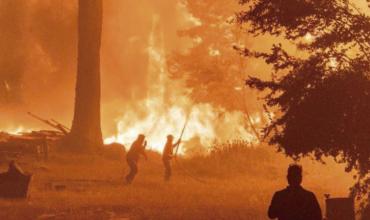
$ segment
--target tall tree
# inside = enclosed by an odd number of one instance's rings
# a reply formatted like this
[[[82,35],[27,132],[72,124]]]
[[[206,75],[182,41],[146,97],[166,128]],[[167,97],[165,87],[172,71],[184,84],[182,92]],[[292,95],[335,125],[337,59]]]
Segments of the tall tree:
[[[96,148],[102,145],[102,137],[100,111],[101,88],[100,81],[100,56],[102,25],[102,0],[79,0],[78,31],[78,56],[77,79],[76,85],[75,108],[73,121],[70,136],[69,134],[70,145],[80,150],[87,150]]]
[[[241,7],[234,1],[223,2],[211,0],[182,0],[194,23],[192,27],[179,31],[180,36],[191,39],[193,43],[186,52],[180,51],[173,52],[169,57],[169,68],[172,78],[182,80],[187,88],[191,88],[191,95],[196,101],[204,103],[209,103],[217,107],[221,107],[230,110],[245,110],[245,106],[239,100],[244,97],[242,79],[246,77],[243,70],[244,60],[237,54],[233,48],[233,44],[237,41],[242,44],[246,44],[246,37],[243,36],[240,27],[234,23],[234,13]]]
[[[348,165],[346,171],[357,170],[357,183],[353,189],[353,193],[359,198],[369,202],[370,198],[370,101],[370,17],[357,8],[358,1],[340,0],[291,0],[288,5],[285,1],[265,0],[240,0],[241,4],[249,5],[248,9],[239,13],[238,18],[239,22],[246,25],[251,33],[258,35],[266,34],[285,39],[295,46],[302,52],[299,56],[289,54],[280,43],[272,46],[271,53],[257,52],[239,48],[242,53],[250,57],[261,58],[273,67],[272,80],[266,81],[252,77],[246,82],[250,86],[261,90],[265,90],[269,92],[265,99],[267,105],[276,113],[273,122],[265,129],[266,135],[272,145],[276,145],[288,155],[297,158],[308,155],[312,155],[319,159],[323,156],[332,156],[339,162],[344,162]],[[363,218],[368,220],[368,215]]]
[[[244,45],[250,44],[250,37],[244,35],[240,25],[235,22],[235,12],[241,9],[237,1],[226,1],[226,2],[210,0],[181,0],[190,15],[188,16],[193,23],[191,27],[182,30],[178,32],[181,37],[190,38],[193,42],[186,51],[175,51],[170,54],[168,61],[169,71],[172,78],[179,80],[189,89],[190,97],[196,102],[211,104],[223,117],[225,111],[239,111],[245,113],[244,127],[252,133],[259,137],[259,131],[258,122],[253,120],[251,113],[262,112],[260,103],[256,102],[256,92],[243,86],[243,81],[246,77],[246,60],[233,49],[233,44]],[[261,119],[265,119],[265,115],[261,115]]]

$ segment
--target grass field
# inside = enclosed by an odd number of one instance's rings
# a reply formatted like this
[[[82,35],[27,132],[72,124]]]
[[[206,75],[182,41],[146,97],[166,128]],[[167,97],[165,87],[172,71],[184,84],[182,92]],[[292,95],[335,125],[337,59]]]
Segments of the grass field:
[[[27,200],[10,201],[0,200],[0,219],[257,219],[267,219],[266,212],[273,192],[286,186],[285,175],[287,166],[292,161],[268,148],[260,147],[258,148],[234,148],[218,151],[208,156],[181,159],[178,163],[174,163],[174,173],[173,180],[168,183],[163,182],[162,174],[163,170],[159,154],[153,152],[149,154],[149,161],[141,160],[139,166],[139,173],[132,185],[124,187],[123,180],[127,167],[123,160],[112,160],[98,156],[52,155],[48,162],[37,162],[29,160],[20,160],[24,170],[34,174]],[[326,192],[336,196],[346,196],[352,183],[351,176],[343,172],[343,167],[332,162],[325,165],[307,160],[303,160],[305,179],[303,185],[315,192],[322,203]]]

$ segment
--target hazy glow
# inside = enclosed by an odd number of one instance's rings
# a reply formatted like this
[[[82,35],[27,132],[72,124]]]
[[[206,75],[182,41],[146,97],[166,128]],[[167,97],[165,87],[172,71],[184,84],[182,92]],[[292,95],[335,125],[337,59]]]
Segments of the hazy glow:
[[[194,38],[193,41],[198,44],[202,43],[203,41],[203,39],[202,38],[198,36],[199,37]]]
[[[4,81],[4,84],[7,91],[10,91],[11,89],[11,88],[7,81]]]
[[[209,55],[212,56],[220,56],[221,54],[219,50],[214,48],[209,48]]]
[[[336,58],[330,58],[329,61],[329,67],[334,68],[338,67],[338,62]]]
[[[19,135],[23,133],[30,132],[31,132],[31,129],[27,129],[22,126],[17,126],[19,127],[11,128],[7,129],[7,133],[14,135]]]
[[[185,51],[197,44],[206,43],[207,37],[196,36],[192,39],[181,38],[176,32],[195,26],[202,27],[202,21],[189,13],[185,5],[171,0],[156,1],[144,0],[142,1],[104,1],[104,19],[101,54],[102,100],[102,128],[106,144],[117,141],[129,146],[139,133],[147,133],[149,145],[161,152],[166,136],[170,133],[179,136],[185,121],[189,117],[189,123],[184,135],[184,141],[199,137],[201,144],[207,147],[214,141],[226,141],[237,137],[251,141],[256,141],[243,112],[230,112],[204,104],[195,104],[187,96],[187,91],[181,83],[170,80],[167,75],[166,57],[173,49]],[[50,1],[30,0],[27,8],[20,8],[20,14],[9,13],[6,18],[13,24],[20,23],[21,34],[15,34],[17,44],[23,42],[15,49],[11,48],[12,53],[27,56],[23,64],[17,59],[17,65],[23,65],[27,71],[20,71],[22,75],[3,80],[0,84],[11,94],[16,91],[20,98],[16,104],[2,110],[3,130],[13,134],[43,129],[52,129],[48,125],[27,116],[25,112],[30,111],[46,119],[55,119],[69,127],[73,114],[77,53],[77,1]],[[209,56],[224,56],[222,48],[216,45],[209,48]],[[231,31],[219,36],[229,38],[235,37]],[[231,24],[224,21],[217,29]],[[22,5],[12,4],[9,9]],[[13,45],[13,41],[3,43]]]
[[[220,110],[206,104],[194,104],[184,93],[183,89],[171,87],[174,82],[168,80],[165,51],[165,47],[160,19],[157,17],[153,17],[153,24],[152,31],[148,39],[148,48],[147,52],[149,57],[148,76],[151,81],[147,99],[142,102],[137,106],[127,109],[121,117],[117,119],[117,133],[114,135],[105,139],[106,144],[117,142],[121,143],[125,145],[129,145],[136,139],[138,134],[146,134],[149,148],[161,152],[165,143],[167,134],[171,134],[177,137],[179,137],[186,121],[188,120],[187,126],[183,136],[184,142],[191,140],[193,138],[200,137],[201,145],[209,147],[214,141],[226,141],[231,139],[242,138],[251,142],[256,142],[257,138],[245,127],[245,118],[243,114],[239,112],[231,113],[227,112],[220,116]],[[210,50],[210,55],[220,55],[219,51],[214,49]],[[253,123],[261,123],[259,116],[254,116]],[[183,153],[182,149],[179,153]]]
[[[314,41],[315,39],[315,35],[314,37],[311,33],[307,33],[304,38],[305,40],[306,41],[310,43]]]

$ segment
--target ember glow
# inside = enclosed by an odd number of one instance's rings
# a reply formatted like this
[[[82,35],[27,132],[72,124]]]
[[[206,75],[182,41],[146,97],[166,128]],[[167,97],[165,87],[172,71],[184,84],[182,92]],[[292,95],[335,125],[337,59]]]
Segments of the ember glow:
[[[337,68],[338,66],[338,62],[336,58],[330,58],[329,61],[329,65],[328,63],[329,67],[333,68]]]
[[[22,126],[17,126],[19,127],[15,127],[6,129],[6,132],[13,135],[20,135],[20,134],[32,131],[32,129],[26,128]]]
[[[233,113],[226,112],[223,116],[220,111],[213,108],[209,105],[196,105],[191,107],[192,103],[183,97],[184,105],[172,105],[166,111],[161,107],[163,103],[150,100],[146,100],[143,104],[148,111],[144,113],[144,117],[140,117],[140,114],[133,110],[128,112],[118,120],[117,125],[118,134],[105,139],[106,144],[117,142],[127,145],[133,142],[136,138],[138,134],[142,133],[146,135],[150,148],[156,151],[162,151],[167,135],[172,134],[179,137],[186,121],[189,120],[185,131],[183,137],[184,142],[191,140],[193,138],[199,137],[202,145],[196,147],[209,147],[215,141],[226,141],[232,139],[243,139],[254,143],[258,142],[256,136],[244,126],[244,118],[242,114],[237,112]],[[261,122],[260,116],[255,116],[252,121],[256,124]],[[186,110],[190,107],[190,113]]]
[[[314,37],[311,33],[307,33],[304,38],[306,42],[307,41],[308,43],[312,43],[315,39],[315,35]]]

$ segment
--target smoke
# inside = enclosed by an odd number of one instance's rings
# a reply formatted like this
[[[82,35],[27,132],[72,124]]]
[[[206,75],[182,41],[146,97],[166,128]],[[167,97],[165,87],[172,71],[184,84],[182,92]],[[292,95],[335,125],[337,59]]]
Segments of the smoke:
[[[72,112],[73,96],[73,88],[75,73],[76,47],[76,8],[75,1],[68,1],[68,5],[64,1],[42,0],[2,0],[0,14],[1,18],[0,27],[2,31],[2,37],[0,41],[1,53],[0,76],[0,107],[2,111],[1,118],[4,129],[22,126],[37,128],[44,127],[35,121],[27,117],[26,112],[30,111],[58,119],[64,122]]]
[[[102,86],[104,105],[102,114],[104,130],[109,133],[113,132],[115,128],[107,125],[113,125],[114,120],[118,118],[113,116],[122,116],[126,111],[128,106],[132,107],[141,100],[148,98],[151,89],[157,81],[148,74],[150,62],[149,39],[154,28],[161,28],[156,33],[161,34],[163,46],[167,53],[175,48],[186,48],[186,40],[182,39],[177,36],[178,29],[183,28],[186,24],[184,17],[186,15],[183,8],[179,7],[178,1],[169,0],[153,1],[149,0],[133,1],[123,1],[109,0],[104,2],[104,13],[109,16],[104,17],[103,33]],[[155,25],[152,19],[157,19],[161,25]]]
[[[184,122],[189,116],[189,126],[183,137],[188,140],[200,137],[198,143],[209,146],[213,139],[224,140],[238,137],[253,140],[253,136],[248,128],[243,114],[229,112],[204,104],[195,105],[184,95],[187,91],[178,82],[172,81],[167,77],[166,55],[173,50],[184,51],[192,45],[192,39],[179,38],[178,31],[194,24],[194,18],[187,13],[186,8],[177,1],[171,0],[154,1],[150,0],[131,1],[111,0],[104,0],[101,72],[102,76],[102,123],[103,135],[113,141],[128,142],[139,132],[147,132],[154,148],[161,149],[164,135],[171,133],[177,135],[181,130]],[[2,111],[0,118],[3,122],[1,129],[11,131],[22,131],[22,129],[47,129],[46,125],[27,116],[26,112],[30,111],[48,119],[54,119],[69,127],[72,121],[77,58],[77,0],[1,0],[0,28],[6,33],[0,40],[0,47],[3,59],[0,63],[0,107]]]
[[[70,125],[72,119],[76,68],[77,44],[77,0],[2,0],[0,12],[0,28],[2,32],[0,40],[1,57],[0,64],[0,107],[2,111],[0,118],[3,122],[2,129],[18,128],[20,125],[36,129],[48,127],[26,116],[26,111],[31,111],[44,117],[58,120],[66,125]],[[177,1],[169,0],[154,1],[148,0],[134,1],[104,0],[104,17],[102,47],[102,98],[103,130],[108,133],[115,129],[115,119],[123,114],[126,107],[137,101],[146,98],[148,90],[152,83],[148,77],[148,38],[152,30],[153,16],[161,17],[164,41],[168,50],[174,48],[185,47],[186,41],[177,36],[177,30],[186,25],[184,8],[179,7]]]
[[[27,11],[26,8],[26,0],[5,0],[0,3],[0,28],[7,31],[2,31],[0,42],[0,104],[9,103],[20,101],[20,92],[22,89],[22,80],[27,49],[25,43],[25,32],[24,28],[25,20],[24,18]]]

